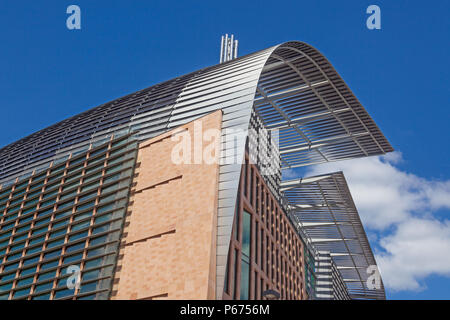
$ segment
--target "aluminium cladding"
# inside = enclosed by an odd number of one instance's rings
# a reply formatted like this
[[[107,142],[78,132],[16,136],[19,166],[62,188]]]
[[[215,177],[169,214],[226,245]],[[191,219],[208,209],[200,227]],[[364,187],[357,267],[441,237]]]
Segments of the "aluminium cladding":
[[[267,130],[278,130],[281,168],[291,168],[325,162],[381,154],[392,151],[392,147],[371,118],[326,58],[316,49],[305,43],[293,41],[285,43],[161,83],[107,103],[60,122],[0,149],[0,183],[7,183],[19,176],[29,174],[38,167],[47,166],[49,162],[86,149],[91,142],[101,140],[116,131],[134,132],[138,139],[145,140],[219,109],[223,112],[222,128],[248,130],[252,109],[256,112]],[[219,187],[216,299],[222,298],[226,261],[235,205],[241,166],[237,164],[224,164],[220,166]],[[222,152],[234,147],[237,159],[244,159],[245,136],[235,145],[234,138],[222,133]]]

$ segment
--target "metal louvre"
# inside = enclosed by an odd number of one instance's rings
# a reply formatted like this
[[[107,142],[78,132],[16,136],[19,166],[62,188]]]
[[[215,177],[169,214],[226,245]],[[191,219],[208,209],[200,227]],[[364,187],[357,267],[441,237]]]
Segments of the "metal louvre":
[[[381,289],[368,289],[366,282],[370,275],[366,271],[369,266],[376,264],[371,248],[342,171],[313,177],[281,182],[281,190],[287,202],[288,212],[306,233],[313,245],[318,251],[328,251],[337,267],[352,299],[385,299],[385,290],[381,280]]]
[[[289,42],[278,47],[270,57],[264,68],[259,80],[254,105],[255,109],[269,130],[279,130],[279,140],[282,168],[292,168],[325,162],[367,156],[383,154],[394,150],[365,110],[328,61],[315,49],[303,43]]]

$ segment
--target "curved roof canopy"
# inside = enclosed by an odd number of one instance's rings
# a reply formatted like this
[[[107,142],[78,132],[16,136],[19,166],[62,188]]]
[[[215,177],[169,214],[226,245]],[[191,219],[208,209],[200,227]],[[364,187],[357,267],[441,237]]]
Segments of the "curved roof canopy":
[[[252,104],[269,130],[279,129],[282,168],[293,167],[363,156],[382,154],[393,150],[374,122],[326,58],[314,48],[302,42],[287,42],[228,62],[203,69],[153,86],[107,103],[60,122],[0,149],[0,183],[48,161],[66,154],[111,132],[126,128],[139,131],[143,139],[154,136],[168,129],[218,109],[229,110],[224,121],[246,122]]]
[[[380,278],[380,288],[376,289],[368,288],[366,283],[369,276],[373,274],[373,270],[369,269],[369,274],[367,270],[369,266],[376,266],[376,262],[357,210],[354,203],[342,171],[328,174],[282,182],[281,189],[288,203],[287,207],[291,216],[302,228],[315,248],[319,251],[329,252],[341,275],[351,297],[357,299],[385,299],[385,292]]]

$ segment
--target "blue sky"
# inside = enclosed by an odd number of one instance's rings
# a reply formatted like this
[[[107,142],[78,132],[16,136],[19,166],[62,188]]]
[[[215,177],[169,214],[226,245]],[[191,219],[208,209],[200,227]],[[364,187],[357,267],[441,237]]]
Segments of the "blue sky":
[[[370,1],[357,0],[337,1],[229,1],[225,2],[213,1],[65,1],[0,1],[0,90],[2,114],[0,121],[0,147],[65,118],[123,95],[218,62],[220,35],[233,32],[240,42],[240,56],[289,40],[302,40],[318,48],[332,63],[399,153],[396,158],[371,163],[378,168],[394,168],[399,175],[398,190],[406,198],[420,193],[422,204],[415,209],[407,206],[405,217],[426,219],[435,223],[445,241],[450,240],[450,235],[447,229],[450,210],[447,202],[450,174],[448,125],[450,118],[448,109],[450,100],[449,77],[450,1],[438,0],[431,3],[410,0]],[[412,275],[419,282],[419,288],[388,289],[388,297],[396,299],[410,298],[441,299],[450,298],[450,264],[441,260],[438,268],[423,266],[431,271],[423,274],[416,272]],[[386,239],[394,241],[409,220],[405,219],[384,227],[374,225],[368,231],[374,239],[373,247],[381,249],[380,254],[396,254]],[[71,31],[66,28],[66,7],[72,4],[80,5],[82,13],[81,30]],[[373,3],[381,7],[382,30],[367,30],[365,9]],[[431,191],[416,189],[402,192],[418,181],[425,182]],[[443,192],[440,200],[432,199],[427,193]]]

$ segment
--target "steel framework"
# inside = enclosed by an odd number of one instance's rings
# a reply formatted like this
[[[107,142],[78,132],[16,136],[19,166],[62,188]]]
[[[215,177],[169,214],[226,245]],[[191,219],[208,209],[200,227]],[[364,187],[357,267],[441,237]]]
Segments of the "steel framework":
[[[367,267],[377,265],[357,210],[354,203],[342,171],[328,174],[307,178],[286,181],[282,182],[281,191],[287,200],[289,213],[305,232],[316,250],[329,252],[341,275],[352,299],[385,299],[385,293],[382,281],[379,289],[368,289],[367,280],[372,273],[367,273]]]

